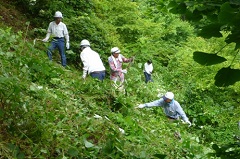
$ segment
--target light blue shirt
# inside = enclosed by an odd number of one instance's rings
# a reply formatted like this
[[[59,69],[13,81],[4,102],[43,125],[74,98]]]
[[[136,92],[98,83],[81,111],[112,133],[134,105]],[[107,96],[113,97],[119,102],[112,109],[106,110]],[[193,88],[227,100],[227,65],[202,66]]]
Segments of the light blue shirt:
[[[160,99],[149,103],[144,103],[145,107],[150,108],[148,107],[152,107],[156,106],[155,107],[159,106],[163,107],[164,111],[167,116],[172,118],[177,119],[180,117],[186,122],[189,121],[189,120],[179,103],[177,101],[173,100],[169,103],[165,102],[163,98]]]

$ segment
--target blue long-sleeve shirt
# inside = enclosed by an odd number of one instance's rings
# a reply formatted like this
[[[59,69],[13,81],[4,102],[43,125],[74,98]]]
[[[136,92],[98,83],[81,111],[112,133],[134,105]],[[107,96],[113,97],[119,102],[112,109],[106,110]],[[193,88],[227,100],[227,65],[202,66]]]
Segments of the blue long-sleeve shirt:
[[[167,116],[175,119],[179,118],[179,115],[185,122],[189,121],[189,120],[179,103],[177,101],[173,100],[169,103],[165,102],[163,98],[160,99],[149,103],[145,103],[144,106],[150,108],[148,107],[160,106],[164,108],[164,111]]]

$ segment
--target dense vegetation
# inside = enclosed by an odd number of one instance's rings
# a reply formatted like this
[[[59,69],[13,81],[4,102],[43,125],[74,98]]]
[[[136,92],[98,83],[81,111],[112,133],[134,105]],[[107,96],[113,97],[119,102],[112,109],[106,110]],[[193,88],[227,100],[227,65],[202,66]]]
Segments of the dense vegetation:
[[[219,15],[218,8],[232,8],[234,13],[238,13],[239,5],[238,1],[231,1],[227,5],[223,0],[216,3],[213,8],[201,8],[203,13],[196,14],[196,8],[195,3],[187,3],[181,0],[174,2],[169,1],[141,0],[132,1],[128,0],[89,0],[55,0],[51,1],[43,0],[19,0],[6,3],[2,2],[0,7],[6,13],[11,8],[17,9],[28,18],[28,22],[17,25],[7,22],[6,14],[1,14],[0,47],[0,158],[144,158],[240,158],[240,129],[238,125],[239,121],[240,86],[237,75],[226,74],[219,85],[228,87],[216,86],[216,72],[231,65],[232,74],[236,74],[240,67],[238,49],[235,44],[239,41],[226,41],[233,30],[234,26],[229,26],[230,29],[221,31],[221,36],[215,37],[210,32],[202,30],[215,20],[205,15],[209,10]],[[126,76],[126,94],[116,91],[110,86],[109,75],[103,83],[88,77],[86,81],[81,80],[82,67],[78,51],[80,40],[87,38],[91,43],[93,49],[99,52],[108,70],[107,58],[110,54],[111,47],[118,46],[126,57],[135,56],[135,61],[130,67]],[[70,32],[71,50],[67,51],[68,65],[67,69],[62,68],[59,62],[59,57],[57,51],[54,55],[53,62],[48,61],[46,54],[47,43],[37,42],[33,45],[33,39],[45,37],[47,26],[56,10],[62,11],[64,15],[64,21],[67,25]],[[193,124],[191,128],[179,121],[169,121],[165,116],[161,108],[142,109],[140,110],[133,108],[138,104],[158,99],[157,94],[163,94],[169,90],[173,92]],[[148,59],[152,59],[154,67],[153,83],[145,84],[143,79],[142,66]],[[205,18],[191,16],[190,11],[197,15],[203,15]],[[221,57],[215,54],[205,55],[210,52],[219,53],[220,49]],[[188,16],[195,18],[193,22]],[[210,35],[207,39],[205,35]],[[228,78],[233,80],[228,82]]]

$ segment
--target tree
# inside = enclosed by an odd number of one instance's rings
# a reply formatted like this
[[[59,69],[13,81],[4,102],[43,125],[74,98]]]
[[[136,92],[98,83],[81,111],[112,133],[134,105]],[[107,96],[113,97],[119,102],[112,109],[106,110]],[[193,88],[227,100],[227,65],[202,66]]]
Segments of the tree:
[[[236,0],[220,0],[216,1],[202,0],[177,0],[179,1],[160,2],[156,1],[159,6],[166,6],[160,9],[166,9],[173,14],[177,14],[181,15],[182,20],[186,20],[194,24],[197,31],[198,35],[204,38],[208,39],[213,37],[220,38],[224,37],[226,44],[225,46],[215,53],[210,53],[198,51],[193,52],[193,56],[194,60],[199,63],[206,66],[211,65],[218,64],[228,60],[225,58],[218,55],[222,50],[226,46],[231,43],[235,43],[235,46],[230,53],[233,58],[230,65],[219,70],[215,77],[215,86],[226,86],[233,85],[235,82],[240,81],[240,68],[234,68],[233,64],[237,62],[237,58],[235,58],[239,55],[240,41],[240,32],[238,27],[240,24],[240,1]]]

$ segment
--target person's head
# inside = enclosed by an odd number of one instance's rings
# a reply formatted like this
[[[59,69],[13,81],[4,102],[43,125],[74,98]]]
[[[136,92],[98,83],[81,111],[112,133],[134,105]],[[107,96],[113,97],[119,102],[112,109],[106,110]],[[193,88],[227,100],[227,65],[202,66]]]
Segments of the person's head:
[[[120,53],[120,49],[118,47],[114,47],[111,49],[111,53],[116,59],[118,57]]]
[[[163,97],[163,98],[166,103],[170,103],[174,98],[174,94],[171,92],[167,92]]]
[[[80,46],[80,50],[82,50],[87,47],[90,47],[90,42],[87,40],[85,39],[81,41]]]
[[[153,63],[151,62],[153,61],[149,59],[147,62],[149,64]]]
[[[54,15],[54,19],[57,24],[59,24],[61,21],[63,17],[61,12],[60,11],[56,11]]]

